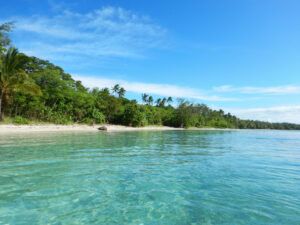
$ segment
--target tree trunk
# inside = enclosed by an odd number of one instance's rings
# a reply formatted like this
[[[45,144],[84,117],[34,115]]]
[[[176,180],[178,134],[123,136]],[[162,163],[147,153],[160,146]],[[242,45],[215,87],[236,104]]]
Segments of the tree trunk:
[[[13,95],[11,96],[12,100],[10,112],[10,117],[12,117],[13,110],[14,100]]]
[[[2,102],[4,94],[3,90],[2,92],[1,90],[0,97],[0,121],[4,120],[3,119],[2,114]]]

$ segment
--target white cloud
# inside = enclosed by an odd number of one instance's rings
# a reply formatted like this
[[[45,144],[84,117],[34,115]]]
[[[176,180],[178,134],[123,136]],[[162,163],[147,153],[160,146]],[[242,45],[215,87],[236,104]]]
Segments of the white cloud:
[[[51,17],[40,15],[35,15],[28,18],[16,17],[9,19],[17,21],[16,28],[16,35],[23,38],[16,38],[17,44],[23,52],[31,52],[39,57],[49,53],[60,58],[61,55],[67,55],[71,56],[74,54],[89,56],[95,58],[98,56],[121,57],[129,58],[144,57],[144,51],[147,49],[164,47],[162,43],[166,33],[165,29],[157,25],[144,15],[138,15],[122,8],[114,7],[105,7],[83,14],[66,10],[58,13]],[[28,38],[25,34],[30,35]]]
[[[122,80],[117,80],[102,78],[90,77],[79,75],[73,75],[74,79],[81,80],[84,85],[91,88],[98,87],[98,88],[111,87],[117,84],[121,85],[123,87],[128,91],[138,93],[144,93],[156,95],[167,96],[171,96],[177,98],[188,98],[207,101],[237,101],[240,99],[230,98],[224,98],[219,96],[213,95],[206,95],[201,91],[197,89],[182,87],[174,85],[162,84],[145,83],[137,82],[130,82]]]
[[[223,85],[225,86],[215,87],[213,89],[214,91],[219,92],[237,92],[247,94],[276,94],[280,95],[289,94],[300,94],[300,86],[289,85],[272,87],[235,87],[228,85]]]
[[[300,106],[282,106],[278,107],[262,108],[238,109],[224,109],[224,111],[229,112],[234,115],[242,119],[247,119],[264,121],[273,122],[287,122],[300,124]]]

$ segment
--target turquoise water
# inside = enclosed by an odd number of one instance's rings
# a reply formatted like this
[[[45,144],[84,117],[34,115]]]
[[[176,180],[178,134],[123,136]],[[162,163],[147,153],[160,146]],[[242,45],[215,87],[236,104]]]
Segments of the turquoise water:
[[[300,224],[300,132],[290,131],[244,131],[170,131],[111,133],[41,133],[6,135],[1,134],[0,139],[0,224],[64,224],[68,225],[75,224]]]

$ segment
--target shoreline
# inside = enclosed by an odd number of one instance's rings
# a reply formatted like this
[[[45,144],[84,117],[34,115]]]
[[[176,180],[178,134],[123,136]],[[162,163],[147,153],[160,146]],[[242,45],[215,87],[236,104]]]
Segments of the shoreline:
[[[179,128],[164,126],[157,126],[135,127],[131,127],[119,125],[112,125],[108,124],[98,125],[81,125],[77,124],[69,125],[63,125],[49,124],[45,125],[41,124],[27,125],[4,124],[0,126],[0,134],[20,133],[37,132],[67,132],[65,131],[72,132],[120,132],[127,131],[125,132],[132,131],[157,131],[180,130],[233,130],[231,129],[206,128],[189,128],[187,129],[183,128]],[[98,128],[104,126],[108,129],[106,131],[98,130]]]
[[[56,132],[119,132],[142,131],[170,131],[172,130],[177,131],[188,130],[192,131],[192,130],[215,131],[213,130],[220,131],[228,131],[245,130],[249,129],[241,129],[223,128],[212,128],[208,127],[202,128],[193,127],[189,128],[180,128],[165,126],[154,126],[136,127],[132,127],[120,125],[103,124],[91,125],[86,125],[76,124],[68,125],[46,124],[36,124],[28,125],[6,124],[0,124],[0,135],[6,134],[21,133]],[[108,130],[98,130],[98,128],[105,126]],[[251,130],[271,130],[269,129],[250,129]]]
[[[6,124],[2,124],[4,125],[0,125],[0,134],[11,133],[16,133],[39,132],[58,132],[62,131],[77,132],[107,132],[130,131],[153,131],[176,130],[185,130],[182,128],[178,128],[163,126],[156,126],[136,127],[131,127],[119,125],[110,125],[106,124],[100,125],[90,125],[92,126],[86,125],[77,125],[79,124],[71,125],[59,125],[53,124],[41,125],[37,124],[33,125],[22,125]],[[107,131],[98,130],[98,128],[104,126],[107,128]]]

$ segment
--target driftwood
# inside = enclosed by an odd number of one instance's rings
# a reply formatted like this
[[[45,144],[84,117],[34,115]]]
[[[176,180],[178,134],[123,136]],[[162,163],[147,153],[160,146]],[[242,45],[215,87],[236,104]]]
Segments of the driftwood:
[[[107,127],[106,126],[102,126],[98,128],[98,130],[103,131],[107,131]]]

